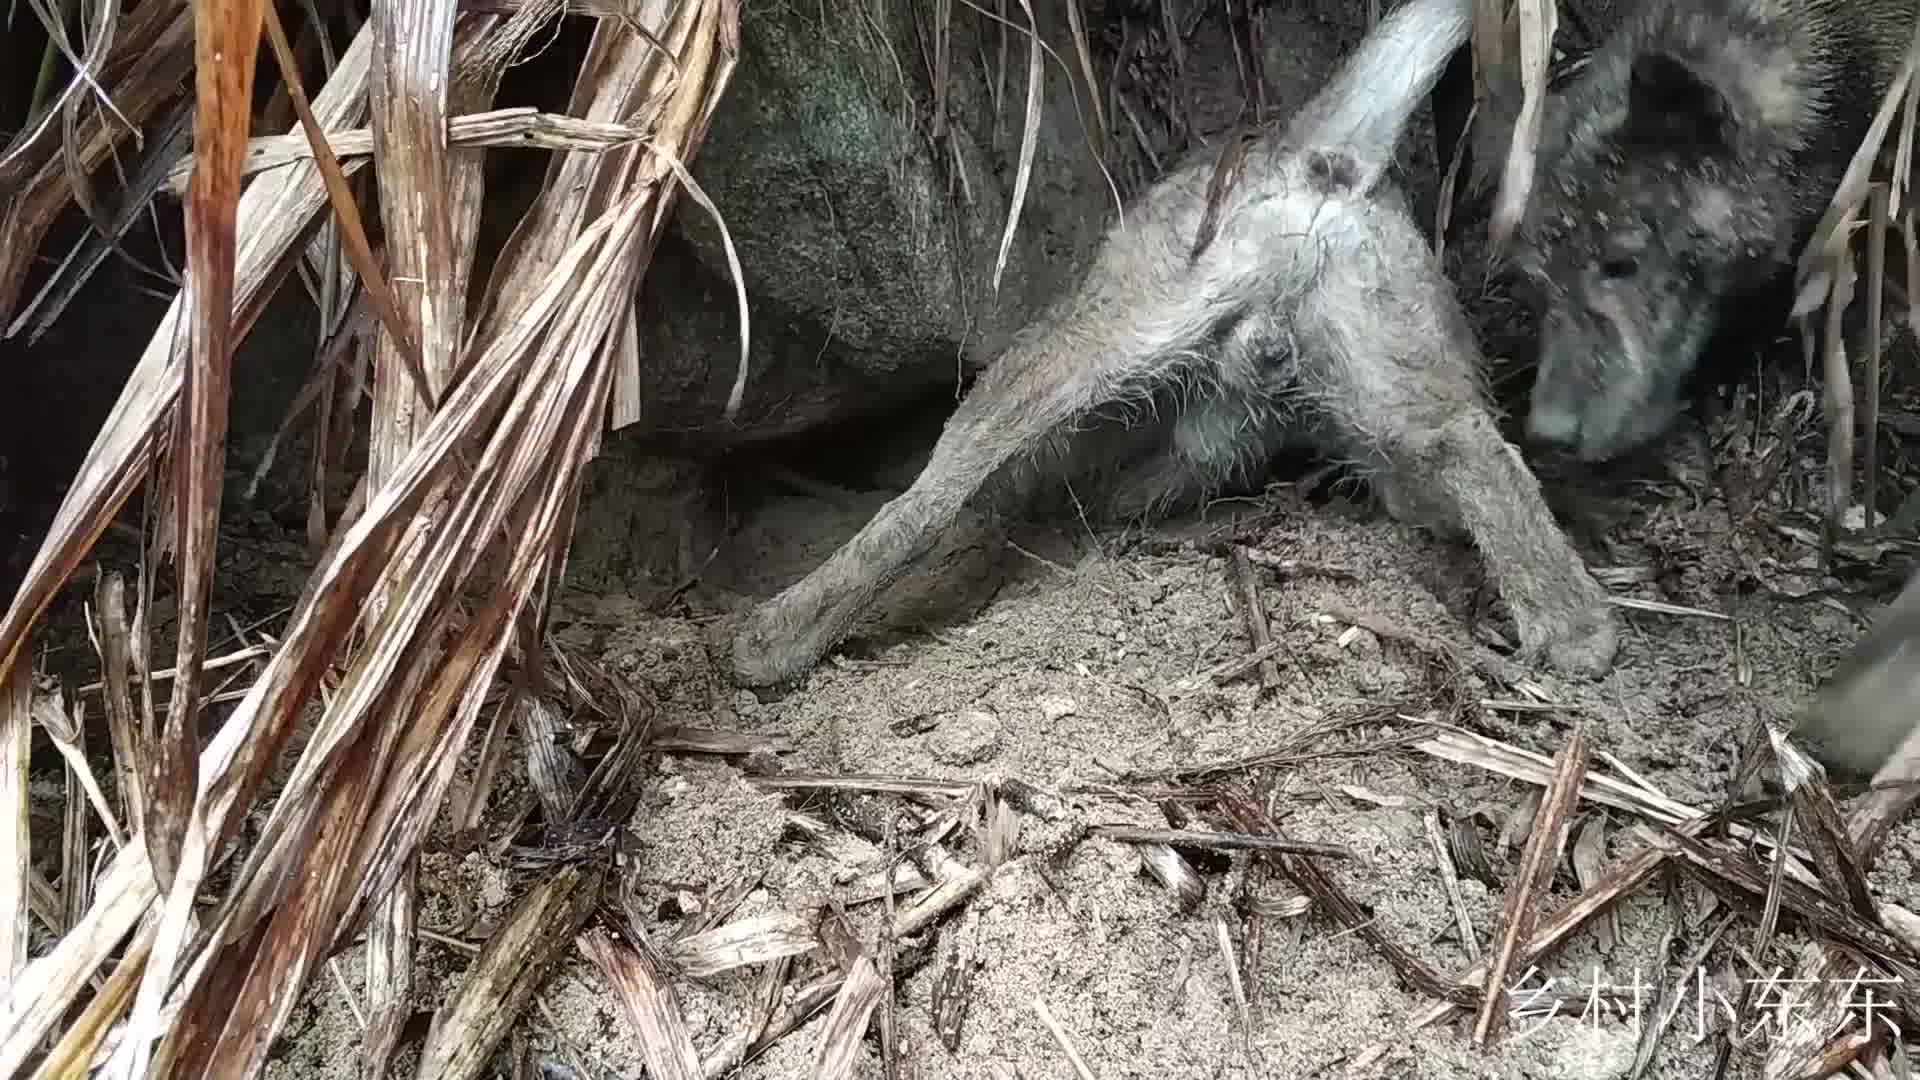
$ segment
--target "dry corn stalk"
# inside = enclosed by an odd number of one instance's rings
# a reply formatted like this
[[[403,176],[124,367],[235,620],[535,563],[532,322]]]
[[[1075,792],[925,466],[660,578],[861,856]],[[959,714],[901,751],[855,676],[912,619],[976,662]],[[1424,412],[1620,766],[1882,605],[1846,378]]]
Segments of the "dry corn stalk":
[[[179,863],[164,896],[156,886],[144,828],[109,866],[84,917],[0,1001],[0,1071],[15,1075],[82,995],[104,960],[144,916],[155,929],[135,987],[100,998],[82,1016],[92,1032],[129,1018],[107,1075],[254,1076],[314,965],[401,877],[445,793],[456,760],[513,635],[564,548],[574,489],[597,441],[638,279],[732,69],[739,13],[733,0],[655,1],[623,21],[602,23],[575,97],[597,115],[640,121],[648,140],[604,155],[570,154],[555,167],[586,182],[551,191],[499,267],[483,334],[446,322],[436,347],[463,370],[457,384],[430,387],[431,413],[415,408],[410,434],[351,522],[337,529],[266,667],[197,761]],[[172,349],[184,308],[177,301],[116,405],[0,630],[0,668],[13,668],[41,610],[148,469],[153,449],[166,447],[183,375]],[[258,177],[238,201],[233,330],[244,333],[269,282],[325,196],[316,161],[304,160]],[[344,672],[255,844],[221,896],[204,894],[218,852],[262,792],[265,775],[336,658]],[[363,110],[375,30],[362,30],[312,107],[320,132],[354,125]],[[502,573],[477,612],[462,611],[458,586],[491,559]],[[416,198],[403,185],[425,182],[391,161],[381,168],[389,202]],[[391,15],[452,25],[454,7],[425,0]],[[446,247],[464,260],[471,255],[450,224]],[[415,149],[395,139],[386,154],[403,161]],[[362,624],[361,597],[386,599]],[[441,290],[435,318],[458,320]],[[426,138],[445,114],[429,105]],[[339,659],[357,622],[363,631]],[[462,357],[447,343],[472,342]]]

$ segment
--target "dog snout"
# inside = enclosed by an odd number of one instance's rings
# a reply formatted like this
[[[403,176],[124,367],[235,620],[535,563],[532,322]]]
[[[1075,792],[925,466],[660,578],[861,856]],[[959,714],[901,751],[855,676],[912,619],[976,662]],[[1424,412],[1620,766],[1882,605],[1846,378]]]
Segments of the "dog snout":
[[[1578,443],[1582,418],[1570,403],[1558,400],[1558,396],[1538,390],[1532,395],[1525,427],[1526,435],[1530,441],[1543,446],[1568,447]]]

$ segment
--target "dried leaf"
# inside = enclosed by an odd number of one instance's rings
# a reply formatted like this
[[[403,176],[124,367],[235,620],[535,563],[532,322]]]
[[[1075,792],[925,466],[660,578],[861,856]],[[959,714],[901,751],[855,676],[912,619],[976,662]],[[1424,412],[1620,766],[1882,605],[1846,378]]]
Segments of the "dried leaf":
[[[577,946],[609,979],[637,1034],[647,1066],[647,1075],[662,1080],[697,1080],[701,1075],[700,1060],[674,992],[641,951],[617,944],[602,931],[592,931],[579,937]]]
[[[1029,55],[1024,133],[1017,165],[1007,222],[1003,230],[992,279],[992,289],[997,292],[1009,257],[1018,221],[1031,180],[1041,118],[1042,88],[1044,76],[1042,40],[1030,0],[1018,0],[1028,20]]]
[[[414,971],[413,954],[418,915],[417,860],[410,858],[396,885],[384,899],[369,931],[367,957],[368,1023],[362,1051],[362,1067],[366,1076],[384,1077],[404,1035],[404,1028],[414,1009]]]
[[[846,1080],[852,1076],[859,1063],[859,1047],[875,1010],[879,1004],[885,985],[870,957],[862,953],[855,958],[839,991],[824,1025],[813,1071],[814,1080]]]
[[[604,876],[600,870],[571,866],[562,869],[526,893],[514,906],[434,1018],[421,1053],[415,1080],[470,1080],[483,1074],[493,1053],[592,914],[599,902]]]
[[[668,948],[668,957],[687,974],[695,978],[707,978],[739,967],[807,953],[819,946],[812,920],[798,913],[776,913],[734,921],[724,926],[677,940]]]
[[[31,674],[22,669],[0,683],[0,910],[0,989],[11,993],[26,968],[29,956],[29,882],[31,858],[29,774],[32,688]]]
[[[1504,247],[1519,223],[1530,192],[1543,117],[1549,69],[1557,23],[1557,0],[1517,0],[1520,60],[1523,100],[1508,152],[1497,200],[1489,227],[1492,246],[1497,250]]]

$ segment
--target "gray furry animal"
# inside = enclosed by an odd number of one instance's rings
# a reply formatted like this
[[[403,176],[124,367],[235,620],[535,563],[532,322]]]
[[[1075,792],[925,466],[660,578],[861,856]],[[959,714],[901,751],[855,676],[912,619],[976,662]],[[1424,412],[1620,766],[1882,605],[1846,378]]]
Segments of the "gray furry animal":
[[[1829,202],[1912,38],[1920,0],[1645,0],[1590,56],[1585,69],[1547,100],[1533,190],[1520,227],[1514,263],[1536,288],[1541,309],[1539,364],[1526,427],[1531,438],[1565,447],[1585,461],[1608,460],[1668,432],[1681,413],[1707,343],[1732,309],[1785,326],[1780,298],[1791,298],[1791,268]],[[1510,71],[1500,78],[1506,100],[1495,114],[1511,113],[1516,93]],[[1770,311],[1750,301],[1772,299]]]
[[[1868,778],[1876,774],[1920,722],[1920,571],[1916,573],[1838,665],[1803,711],[1795,731],[1811,755],[1832,771]]]
[[[1041,456],[1071,477],[1124,458],[1122,470],[1106,469],[1116,511],[1149,512],[1249,473],[1291,438],[1303,437],[1369,471],[1391,514],[1441,529],[1463,529],[1478,546],[1530,657],[1542,652],[1562,671],[1598,676],[1610,668],[1617,648],[1616,625],[1604,594],[1551,516],[1533,474],[1497,430],[1479,377],[1479,355],[1449,283],[1385,172],[1410,115],[1469,31],[1472,0],[1412,0],[1376,26],[1321,92],[1282,127],[1245,142],[1238,178],[1220,199],[1212,240],[1194,252],[1220,152],[1198,151],[1145,193],[1108,235],[1082,283],[1019,333],[958,406],[917,480],[811,574],[754,610],[734,639],[736,680],[751,687],[784,683],[803,673],[844,637],[868,602],[952,524],[963,505],[1011,464]],[[1135,427],[1111,424],[1075,432],[1097,409],[1118,403],[1140,416],[1171,393],[1177,408]]]

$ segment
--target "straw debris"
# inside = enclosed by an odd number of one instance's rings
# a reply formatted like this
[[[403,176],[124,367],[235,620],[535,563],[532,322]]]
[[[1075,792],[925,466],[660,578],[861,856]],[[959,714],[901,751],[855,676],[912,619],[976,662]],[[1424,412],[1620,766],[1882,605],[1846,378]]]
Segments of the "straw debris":
[[[468,1080],[483,1073],[494,1050],[500,1044],[599,903],[605,874],[596,868],[566,867],[526,893],[472,963],[454,994],[438,1012],[421,1051],[417,1080]]]
[[[1876,532],[1901,402],[1883,402],[1888,247],[1897,233],[1920,282],[1920,228],[1907,182],[1920,103],[1910,57],[1801,265],[1798,316],[1821,353],[1819,418],[1810,390],[1737,417],[1727,488],[1635,523],[1625,565],[1595,570],[1639,630],[1653,675],[1588,687],[1548,682],[1514,662],[1442,542],[1302,508],[1281,484],[1199,542],[1075,533],[1072,552],[1021,548],[1048,576],[996,596],[987,615],[824,670],[789,701],[762,700],[701,679],[704,649],[678,649],[685,671],[636,670],[561,622],[592,463],[610,431],[640,416],[639,286],[675,212],[713,218],[727,270],[726,419],[736,420],[750,379],[748,259],[691,170],[741,59],[738,0],[385,3],[343,40],[314,11],[235,1],[33,10],[60,30],[28,124],[0,154],[0,326],[33,339],[49,331],[162,194],[181,200],[188,261],[167,308],[43,533],[0,629],[0,1076],[258,1077],[329,1000],[354,1018],[353,1067],[441,1079],[571,1068],[714,1080],[778,1056],[780,1075],[926,1074],[929,1060],[1005,1076],[1057,1052],[1074,1072],[1164,1068],[1165,1042],[1217,1069],[1373,1069],[1415,1047],[1464,1076],[1509,1052],[1515,981],[1592,929],[1603,954],[1627,956],[1657,929],[1655,1017],[1632,1040],[1634,1076],[1686,1051],[1672,1032],[1693,971],[1779,967],[1805,985],[1780,1036],[1760,1047],[1718,1030],[1713,1056],[1756,1055],[1768,1077],[1895,1069],[1904,1051],[1857,1015],[1862,975],[1901,1022],[1920,1022],[1920,916],[1871,869],[1920,792],[1920,733],[1849,807],[1790,735],[1757,719],[1738,762],[1721,736],[1648,731],[1723,726],[1803,688],[1810,654],[1838,639],[1819,604],[1901,546]],[[1023,228],[1051,228],[1052,110],[1071,110],[1097,171],[1198,136],[1191,86],[1208,12],[1182,3],[1102,23],[1074,0],[1057,44],[1028,0],[991,11],[998,49],[956,49],[954,3],[914,13],[925,56],[889,58],[961,201],[973,198],[965,78],[1019,130],[992,148],[1007,187],[974,269],[998,291]],[[289,282],[319,311],[322,341],[261,462],[233,461],[234,350]],[[305,439],[300,512],[311,569],[291,607],[229,612],[217,586],[282,447]],[[1547,0],[1476,4],[1475,70],[1517,54],[1525,101],[1489,216],[1496,248],[1524,205],[1561,12]],[[578,18],[594,20],[584,61],[540,107],[497,104],[505,73]],[[710,770],[765,816],[662,859],[696,770]],[[501,251],[482,251],[491,159],[543,154],[538,190]],[[1383,1004],[1353,1025],[1285,1026],[1333,969]],[[1256,122],[1267,108],[1259,18],[1230,4],[1222,25]],[[718,554],[647,608],[647,623],[706,630]],[[583,986],[629,1026],[639,1057],[609,1064],[562,998]],[[993,716],[995,739],[958,769],[928,748],[945,716]],[[857,514],[865,497],[772,463],[766,475],[807,507]],[[93,228],[65,254],[39,250],[69,204]],[[1847,355],[1840,316],[1865,297],[1868,355]],[[488,884],[461,895],[433,868],[472,867]],[[1748,983],[1731,1012],[1744,1025],[1770,1009]],[[1698,781],[1724,758],[1733,774],[1717,804]],[[1246,165],[1226,138],[1217,182]]]

